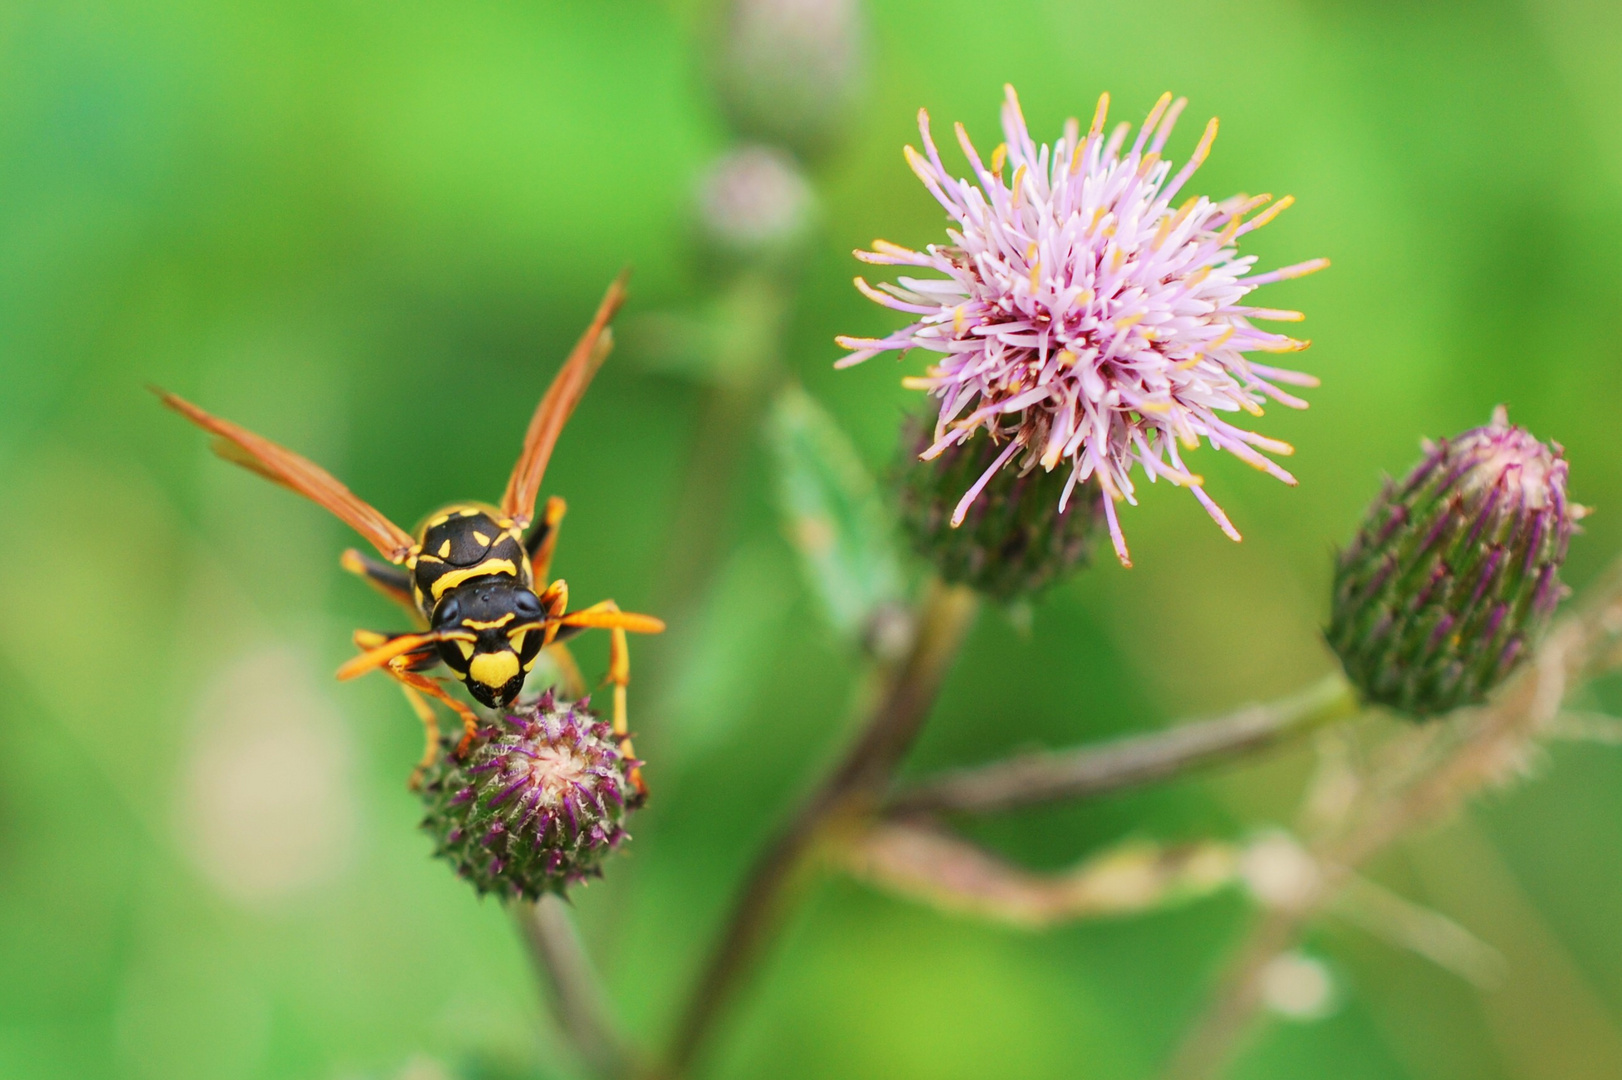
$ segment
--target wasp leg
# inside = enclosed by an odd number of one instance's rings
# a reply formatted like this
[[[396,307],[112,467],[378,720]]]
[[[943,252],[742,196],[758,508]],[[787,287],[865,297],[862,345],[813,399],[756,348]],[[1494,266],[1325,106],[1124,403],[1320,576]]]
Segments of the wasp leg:
[[[628,643],[625,630],[615,626],[610,632],[610,647],[609,670],[605,681],[613,685],[614,701],[613,730],[619,737],[622,754],[629,761],[636,761],[628,726],[627,691],[630,674]],[[639,805],[647,800],[648,790],[641,773],[640,764],[632,764],[628,777],[636,791],[635,800]]]
[[[464,734],[456,749],[457,756],[464,756],[479,726],[478,716],[469,707],[453,697],[441,686],[440,681],[420,674],[422,670],[432,667],[440,661],[434,647],[420,647],[391,657],[379,666],[385,672],[402,684],[412,705],[428,730],[427,751],[413,776],[413,784],[419,781],[422,770],[431,765],[437,754],[438,727],[430,708],[418,695],[425,694],[442,702],[458,714],[463,724]],[[356,645],[366,651],[363,656],[377,654],[392,642],[403,642],[409,638],[420,639],[421,635],[403,634],[392,635],[363,629],[354,631],[353,638]],[[346,677],[340,668],[340,677]]]
[[[656,619],[622,612],[614,600],[606,600],[562,617],[555,637],[561,639],[571,637],[584,629],[595,626],[608,628],[611,634],[610,643],[609,669],[604,681],[614,687],[613,730],[619,740],[622,753],[628,760],[636,761],[628,725],[627,690],[630,674],[627,628],[638,632],[659,632],[664,625]],[[638,765],[633,765],[628,775],[636,791],[636,802],[639,806],[647,798],[647,788]]]
[[[359,576],[380,593],[404,607],[420,622],[422,617],[412,593],[410,577],[406,571],[366,555],[356,549],[350,548],[343,552],[339,562],[343,569]]]
[[[538,598],[547,612],[543,632],[544,643],[548,646],[552,644],[563,625],[560,621],[567,610],[569,592],[567,583],[562,578],[550,583]]]
[[[425,676],[412,669],[414,660],[409,655],[395,658],[382,669],[410,689],[437,699],[452,709],[461,719],[463,726],[463,735],[454,752],[458,758],[464,757],[479,728],[479,719],[471,708],[453,697],[444,689],[439,680]],[[428,762],[432,763],[432,754],[437,752],[437,740],[431,740]]]
[[[549,583],[549,571],[557,539],[558,529],[567,510],[567,503],[561,497],[553,496],[548,498],[541,517],[531,528],[524,542],[525,549],[530,558],[534,582],[543,588]]]
[[[434,764],[438,757],[440,734],[437,716],[428,701],[418,691],[402,682],[401,689],[408,702],[424,726],[425,736],[425,749],[422,757],[414,769],[408,782],[408,790],[419,791],[426,770]]]

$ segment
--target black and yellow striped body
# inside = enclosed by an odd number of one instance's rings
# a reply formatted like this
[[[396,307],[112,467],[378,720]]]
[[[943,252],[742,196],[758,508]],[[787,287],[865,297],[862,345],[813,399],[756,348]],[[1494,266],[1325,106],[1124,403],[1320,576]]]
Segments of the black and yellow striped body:
[[[453,504],[430,517],[418,531],[416,547],[406,561],[416,605],[434,630],[458,630],[467,632],[437,645],[440,658],[485,706],[507,706],[517,695],[541,648],[543,633],[533,626],[543,614],[521,528],[494,508],[472,503]]]

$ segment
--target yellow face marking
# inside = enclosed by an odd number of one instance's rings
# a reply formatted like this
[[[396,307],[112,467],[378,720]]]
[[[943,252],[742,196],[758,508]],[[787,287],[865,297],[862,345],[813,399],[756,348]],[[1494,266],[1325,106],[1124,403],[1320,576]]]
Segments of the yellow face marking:
[[[526,636],[529,631],[527,629],[517,631],[509,636],[509,642],[512,648],[515,653],[522,653],[523,645]]]
[[[462,625],[471,629],[481,630],[498,628],[512,621],[515,617],[514,613],[508,612],[496,620],[488,621],[464,620]]]
[[[510,559],[490,559],[474,566],[448,572],[432,583],[433,600],[438,601],[446,591],[474,577],[502,574],[517,578],[518,569]]]
[[[484,547],[488,547],[491,542],[491,538],[482,532],[475,530],[472,534],[475,539]]]
[[[442,542],[437,551],[438,557],[442,559],[449,557],[451,549],[451,541],[447,539]]]
[[[469,677],[489,687],[498,688],[503,686],[520,672],[520,664],[517,656],[508,650],[494,653],[480,653],[472,658],[469,668]]]
[[[458,639],[455,642],[464,660],[470,660],[474,652],[473,643]]]

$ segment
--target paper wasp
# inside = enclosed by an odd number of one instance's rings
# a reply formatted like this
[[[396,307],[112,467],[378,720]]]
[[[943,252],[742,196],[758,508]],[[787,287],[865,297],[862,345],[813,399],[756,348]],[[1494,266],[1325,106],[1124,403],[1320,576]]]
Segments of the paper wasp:
[[[607,628],[611,634],[608,676],[614,688],[613,725],[628,758],[632,757],[625,711],[629,666],[626,632],[658,633],[665,625],[654,617],[623,612],[610,599],[570,613],[566,581],[547,579],[565,504],[561,498],[549,497],[539,520],[531,524],[544,471],[562,429],[613,345],[609,322],[625,297],[624,274],[609,287],[591,322],[547,390],[531,420],[521,452],[498,507],[472,502],[453,503],[428,517],[414,535],[403,530],[314,463],[239,426],[213,416],[173,394],[155,390],[164,404],[214,435],[214,452],[318,503],[371,542],[386,562],[348,548],[340,564],[413,613],[419,628],[398,634],[358,630],[353,639],[363,651],[337,671],[343,681],[380,668],[398,681],[427,730],[427,749],[412,778],[413,787],[439,750],[436,713],[423,695],[439,700],[458,714],[465,730],[455,753],[464,754],[480,726],[476,713],[423,672],[442,662],[486,708],[511,705],[543,649],[551,649],[567,677],[578,684],[578,671],[562,642],[586,628]],[[639,771],[633,771],[632,782],[645,795]]]

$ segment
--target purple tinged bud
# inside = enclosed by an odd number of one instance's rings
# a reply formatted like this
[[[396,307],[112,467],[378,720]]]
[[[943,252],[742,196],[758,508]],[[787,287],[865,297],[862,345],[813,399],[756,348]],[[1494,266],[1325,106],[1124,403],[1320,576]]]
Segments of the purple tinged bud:
[[[425,775],[422,791],[427,811],[423,825],[438,841],[438,853],[482,893],[533,899],[547,892],[562,892],[569,883],[600,875],[600,860],[625,837],[621,822],[631,801],[630,762],[621,750],[611,728],[589,712],[583,702],[566,702],[549,692],[529,703],[519,703],[482,730],[464,762],[449,752],[455,741],[447,736],[441,756]]]
[[[1537,640],[1564,591],[1557,578],[1570,535],[1584,511],[1566,498],[1568,465],[1558,444],[1543,444],[1523,429],[1510,425],[1501,406],[1486,426],[1425,446],[1425,456],[1402,484],[1387,485],[1366,516],[1359,534],[1337,559],[1332,617],[1325,635],[1365,700],[1420,719],[1481,701],[1524,657],[1526,642]]]

